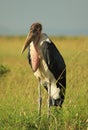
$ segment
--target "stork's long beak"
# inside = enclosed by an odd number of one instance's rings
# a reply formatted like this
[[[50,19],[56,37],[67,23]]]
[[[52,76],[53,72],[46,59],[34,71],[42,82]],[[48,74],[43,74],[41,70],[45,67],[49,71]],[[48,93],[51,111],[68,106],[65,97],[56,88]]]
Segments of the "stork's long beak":
[[[30,34],[29,33],[24,43],[23,47],[21,51],[21,54],[23,54],[23,53],[26,49],[32,40],[33,38],[33,33],[31,31]]]

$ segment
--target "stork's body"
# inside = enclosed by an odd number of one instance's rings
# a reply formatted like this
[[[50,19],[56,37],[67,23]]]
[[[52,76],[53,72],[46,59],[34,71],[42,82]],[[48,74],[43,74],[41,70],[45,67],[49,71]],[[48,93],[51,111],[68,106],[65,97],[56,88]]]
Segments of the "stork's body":
[[[48,91],[50,85],[50,88],[50,105],[57,106],[61,106],[64,100],[66,84],[66,66],[64,61],[63,58],[58,50],[54,44],[49,38],[46,34],[42,33],[41,32],[41,24],[37,23],[31,26],[30,32],[27,37],[25,44],[22,50],[22,54],[27,47],[28,47],[28,56],[29,64],[30,64],[35,76],[39,79],[41,85],[43,85],[46,89]],[[40,28],[40,32],[39,30]],[[32,35],[34,36],[31,36]]]
[[[41,80],[41,85],[43,85],[47,90],[48,88],[49,82],[51,82],[51,91],[52,105],[61,105],[64,99],[64,94],[61,98],[60,95],[61,97],[60,90],[60,89],[63,85],[63,83],[61,87],[60,83],[61,77],[66,78],[62,75],[65,74],[65,64],[62,57],[58,51],[53,43],[46,34],[41,34],[40,40],[39,41],[36,47],[35,48],[36,48],[36,52],[35,51],[34,53],[37,53],[38,57],[39,57],[38,61],[33,60],[35,61],[33,62],[37,62],[39,63],[35,63],[33,64],[37,64],[34,70],[34,74],[36,77],[36,78]],[[28,48],[28,59],[30,64],[33,70],[32,64],[32,60],[31,57],[33,57],[35,59],[32,55],[33,55],[33,50],[34,50],[34,46],[33,42],[31,42]],[[59,77],[62,72],[64,74],[61,75],[60,79]],[[65,86],[65,83],[64,84]],[[64,89],[65,91],[65,88]]]

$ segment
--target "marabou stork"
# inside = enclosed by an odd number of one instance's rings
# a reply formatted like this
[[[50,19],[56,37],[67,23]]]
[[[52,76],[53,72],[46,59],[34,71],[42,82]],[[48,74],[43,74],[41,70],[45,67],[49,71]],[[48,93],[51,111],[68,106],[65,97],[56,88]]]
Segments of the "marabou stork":
[[[47,35],[48,34],[42,33],[42,25],[39,23],[33,23],[30,28],[30,32],[28,34],[22,49],[21,54],[25,51],[26,48],[28,48],[28,60],[31,67],[35,76],[36,76],[39,81],[38,90],[39,88],[39,115],[41,112],[41,104],[42,100],[41,93],[41,84],[47,90],[48,94],[48,115],[50,112],[50,106],[58,106],[62,107],[62,103],[63,103],[65,97],[66,81],[66,66],[64,60],[62,56],[54,44],[51,40]]]

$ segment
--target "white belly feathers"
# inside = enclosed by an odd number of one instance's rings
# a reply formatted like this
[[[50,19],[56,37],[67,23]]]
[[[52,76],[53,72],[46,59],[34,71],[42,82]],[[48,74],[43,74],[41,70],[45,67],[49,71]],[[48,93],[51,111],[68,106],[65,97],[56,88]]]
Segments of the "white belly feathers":
[[[59,94],[60,90],[61,89],[57,88],[56,84],[56,80],[53,75],[49,70],[47,65],[44,60],[43,58],[41,61],[40,59],[40,64],[38,68],[34,73],[34,76],[35,74],[36,78],[40,78],[41,80],[41,84],[43,85],[47,85],[48,87],[49,83],[50,81],[51,83],[51,97],[55,98],[53,99],[58,99],[59,98]]]

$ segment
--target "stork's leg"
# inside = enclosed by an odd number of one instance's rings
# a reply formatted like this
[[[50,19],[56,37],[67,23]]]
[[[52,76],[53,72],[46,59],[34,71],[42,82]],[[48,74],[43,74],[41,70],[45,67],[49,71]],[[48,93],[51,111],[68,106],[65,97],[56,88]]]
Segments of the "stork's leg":
[[[48,89],[48,107],[47,116],[49,119],[50,115],[50,107],[51,95],[51,82],[49,82]]]
[[[38,94],[39,98],[38,99],[38,113],[40,117],[41,115],[41,109],[42,101],[41,90],[41,86],[40,79],[39,77],[38,86]]]

